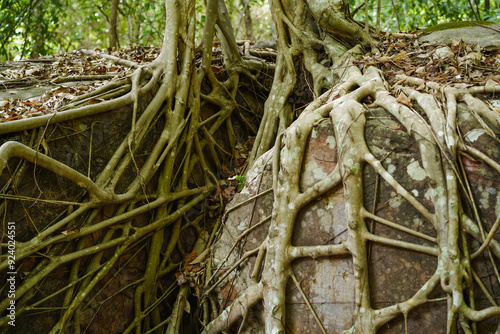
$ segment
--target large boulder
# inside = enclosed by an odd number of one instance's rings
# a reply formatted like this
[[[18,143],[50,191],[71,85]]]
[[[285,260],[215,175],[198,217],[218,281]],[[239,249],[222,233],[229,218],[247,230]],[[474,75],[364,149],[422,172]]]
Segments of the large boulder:
[[[246,186],[227,208],[227,217],[220,238],[213,248],[213,272],[220,267],[216,275],[218,279],[239,261],[243,254],[256,248],[266,239],[273,209],[272,174],[272,150],[259,158],[247,175]],[[308,300],[328,333],[341,333],[353,326],[355,305],[355,282],[352,256],[332,256],[315,258],[301,258],[292,262],[292,269]],[[365,131],[366,141],[370,150],[388,172],[421,203],[430,211],[434,210],[431,199],[432,191],[424,171],[416,142],[406,129],[385,110],[378,108],[366,111],[367,121]],[[426,283],[436,270],[438,262],[435,256],[376,243],[369,243],[367,256],[372,309],[378,309],[409,300]],[[292,246],[304,246],[342,244],[349,238],[345,210],[344,186],[340,184],[302,209],[296,219],[293,229]],[[408,201],[404,199],[368,166],[364,166],[363,191],[364,207],[379,217],[433,238],[437,237],[435,229]],[[303,191],[326,177],[337,165],[339,151],[331,119],[325,119],[314,127],[309,137],[300,179],[300,187]],[[472,189],[474,201],[488,231],[500,213],[500,175],[487,165],[468,155],[461,155],[462,162]],[[428,302],[410,312],[405,316],[399,316],[379,329],[379,333],[404,333],[406,325],[409,333],[446,333],[447,307],[446,293],[438,287],[431,295]],[[286,311],[286,327],[292,333],[321,333],[319,326],[296,284],[290,278],[287,288]],[[458,123],[467,144],[480,149],[498,162],[500,158],[500,145],[496,140],[486,134],[476,117],[460,105]],[[242,262],[216,289],[221,311],[245,292],[250,282],[256,256]],[[366,218],[367,228],[376,235],[418,245],[431,245],[431,242]],[[490,278],[493,268],[486,253],[474,261],[473,266],[484,285],[498,302],[494,292],[500,288],[498,281]],[[257,303],[246,318],[243,333],[264,333],[263,304]],[[478,284],[474,282],[474,293],[480,296],[475,306],[479,309],[490,305],[484,296]],[[496,329],[496,319],[490,319],[479,324],[482,333]],[[479,243],[471,238],[467,240],[470,253],[479,248]]]
[[[500,48],[500,23],[492,24],[486,22],[482,23],[466,22],[458,22],[456,23],[446,23],[435,27],[428,28],[428,34],[422,35],[419,39],[424,42],[440,43],[445,44],[451,43],[454,40],[461,40],[468,44],[476,44],[488,50],[496,49]]]

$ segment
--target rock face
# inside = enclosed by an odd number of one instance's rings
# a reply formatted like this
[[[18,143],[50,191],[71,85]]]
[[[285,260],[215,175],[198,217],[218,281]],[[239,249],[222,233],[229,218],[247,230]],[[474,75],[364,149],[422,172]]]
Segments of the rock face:
[[[246,186],[228,207],[224,229],[213,250],[213,269],[220,267],[217,277],[221,277],[246,252],[258,247],[266,238],[273,210],[272,173],[272,150],[257,160],[247,176]],[[302,258],[291,263],[292,269],[305,295],[328,333],[341,333],[353,326],[353,313],[355,309],[355,281],[352,259],[349,255],[314,258]],[[432,212],[431,189],[420,159],[417,143],[405,128],[382,109],[372,109],[366,113],[367,121],[365,134],[368,147],[389,173],[422,204]],[[409,300],[437,270],[437,257],[413,251],[369,242],[367,255],[372,309],[378,309]],[[339,185],[302,209],[295,222],[292,241],[293,246],[331,245],[345,243],[348,237],[343,185]],[[384,219],[434,238],[437,232],[428,221],[369,167],[365,166],[363,190],[364,208]],[[331,121],[327,119],[316,125],[309,138],[299,186],[304,190],[327,176],[337,165],[338,146]],[[500,176],[493,169],[469,156],[461,157],[475,201],[488,231],[500,213]],[[409,333],[446,333],[447,309],[446,293],[438,286],[430,297],[431,301],[392,321],[378,330],[378,333],[404,333],[406,325]],[[286,326],[290,333],[321,333],[319,326],[296,284],[290,279],[287,288],[286,313]],[[480,149],[498,162],[500,158],[500,145],[483,131],[476,118],[460,107],[459,126],[468,145]],[[256,256],[245,261],[224,280],[217,290],[220,312],[241,295],[249,284]],[[431,245],[431,242],[366,218],[367,228],[375,235],[418,245]],[[492,271],[490,260],[486,257],[477,257],[473,265],[475,271],[498,303],[495,292],[500,288],[497,281],[488,278]],[[259,302],[251,311],[245,322],[244,333],[264,333],[262,315],[265,310]],[[490,319],[479,324],[480,333],[496,328],[496,319]],[[469,251],[474,252],[480,244],[471,238],[468,242]],[[475,305],[478,309],[490,306],[485,298],[477,297],[480,301]],[[474,294],[483,295],[475,283]],[[238,237],[248,230],[247,235],[238,242]]]
[[[488,49],[496,49],[500,48],[500,24],[485,25],[468,26],[461,28],[457,28],[435,31],[419,38],[421,41],[428,42],[435,42],[445,44],[451,43],[454,40],[462,40],[468,44],[477,44],[482,47]]]
[[[68,165],[80,172],[95,178],[105,167],[107,162],[128,132],[132,117],[132,106],[128,105],[111,112],[79,118],[47,127],[45,138],[51,157]],[[76,202],[81,196],[81,188],[72,182],[41,167],[33,168],[33,165],[13,158],[9,163],[9,169],[16,172],[13,177],[17,184],[18,194],[26,198],[38,198],[42,200],[26,205],[19,201],[10,201],[6,207],[6,221],[16,222],[16,242],[24,242],[34,237],[37,228],[42,231],[67,210],[56,201]],[[122,333],[133,319],[133,307],[134,293],[129,289],[120,294],[121,289],[139,278],[145,267],[147,256],[146,251],[142,250],[135,255],[125,255],[113,271],[116,275],[108,275],[100,287],[102,293],[86,300],[88,307],[82,312],[81,325],[89,333]],[[34,310],[17,316],[18,320],[15,327],[8,326],[8,333],[48,333],[60,317],[60,310],[64,297],[62,293],[45,304],[54,309],[43,313]],[[37,301],[66,287],[71,265],[63,264],[44,280],[44,284],[37,289],[38,293],[33,299]],[[26,133],[0,135],[0,144],[13,140],[29,145],[31,136]],[[37,268],[37,262],[33,260],[26,260],[19,263],[23,278]],[[159,124],[156,129],[149,134],[149,140],[144,150],[151,150],[156,139],[161,131],[163,124]],[[123,192],[133,179],[134,174],[130,170],[118,185],[118,191]],[[97,216],[97,222],[115,214],[115,206],[107,206]],[[151,220],[149,212],[137,217],[137,224],[146,224]],[[0,183],[3,188],[10,180],[11,174],[3,173],[0,179]],[[102,232],[97,232],[88,239],[87,243],[100,238]],[[77,332],[73,322],[68,325],[67,333]],[[147,101],[141,100],[139,104],[139,116],[142,112]],[[34,217],[35,224],[28,224],[26,217]],[[73,249],[76,244],[73,240],[73,244],[69,243],[68,249]],[[92,158],[92,164],[88,167],[89,153]],[[142,164],[144,158],[138,158],[137,163]],[[114,250],[104,255],[111,256]],[[6,277],[2,271],[2,280]],[[19,279],[16,284],[22,284]]]

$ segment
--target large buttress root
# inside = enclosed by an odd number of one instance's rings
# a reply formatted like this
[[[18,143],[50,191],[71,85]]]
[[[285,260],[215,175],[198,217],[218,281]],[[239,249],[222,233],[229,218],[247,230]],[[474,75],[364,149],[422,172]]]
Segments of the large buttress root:
[[[336,71],[338,67],[343,66],[346,60],[352,57],[352,53],[361,52],[361,45],[368,49],[372,47],[373,42],[369,35],[358,26],[352,19],[350,15],[348,2],[335,0],[333,8],[330,2],[304,1],[281,1],[275,0],[271,1],[273,18],[278,34],[277,40],[278,50],[275,75],[272,88],[266,103],[264,116],[260,126],[250,158],[250,163],[255,159],[271,148],[277,135],[286,129],[301,111],[302,106],[291,103],[289,98],[297,84],[299,72],[304,77],[307,87],[299,89],[309,91],[306,95],[311,97],[307,104],[337,82],[343,71]],[[360,44],[349,52],[350,46]],[[296,63],[299,59],[302,65],[297,68]]]

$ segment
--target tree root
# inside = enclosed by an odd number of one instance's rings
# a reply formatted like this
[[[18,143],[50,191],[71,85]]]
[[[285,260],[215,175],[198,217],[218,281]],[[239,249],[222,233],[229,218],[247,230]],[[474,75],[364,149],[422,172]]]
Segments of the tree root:
[[[228,15],[223,2],[209,0],[208,6],[213,9],[207,17],[202,43],[196,49],[194,40],[196,26],[194,1],[167,0],[167,8],[176,9],[169,13],[165,33],[165,42],[158,58],[150,64],[139,65],[117,59],[113,60],[137,69],[132,75],[119,81],[113,81],[86,95],[78,97],[53,114],[25,120],[0,124],[0,134],[29,130],[83,117],[90,116],[131,105],[132,118],[128,132],[101,170],[95,171],[91,166],[92,144],[89,150],[89,163],[87,176],[69,165],[50,157],[48,150],[43,153],[17,142],[9,142],[0,148],[1,170],[9,170],[14,157],[29,162],[82,188],[78,199],[70,201],[52,201],[64,207],[60,217],[21,242],[16,243],[16,260],[19,265],[35,264],[18,283],[15,297],[17,317],[21,318],[40,311],[44,305],[57,304],[60,310],[50,333],[63,333],[72,325],[77,332],[90,325],[104,302],[134,290],[134,318],[130,324],[121,324],[124,332],[158,332],[178,333],[187,323],[184,315],[197,275],[191,265],[179,266],[183,256],[199,255],[216,238],[205,233],[212,223],[206,203],[207,196],[217,188],[222,166],[229,163],[241,138],[234,135],[236,124],[239,129],[255,127],[242,108],[252,109],[252,101],[241,105],[242,109],[238,110],[239,87],[254,83],[255,95],[267,95],[266,89],[258,79],[259,73],[273,67],[253,58],[251,69],[239,53],[231,31],[227,30]],[[105,280],[122,282],[120,275],[109,277],[127,267],[122,262],[132,261],[143,256],[145,265],[142,275],[127,282],[124,288],[106,298],[108,282],[103,286]],[[212,68],[213,42],[216,27],[223,45],[225,69],[228,77],[216,77]],[[40,298],[39,289],[50,276],[65,268],[69,270],[61,289]],[[10,183],[4,189],[6,203],[30,199],[13,193],[26,170],[17,167]],[[201,244],[191,253],[192,244],[181,242],[182,235],[193,233]],[[5,271],[9,264],[6,252],[7,243],[2,243],[1,271]],[[160,133],[153,144],[148,143],[151,133],[160,127]],[[172,301],[173,311],[165,321],[165,308]],[[0,301],[0,306],[4,311],[12,300],[6,298]],[[5,326],[10,319],[4,315],[0,320],[0,326]],[[201,55],[201,63],[196,66],[195,53]],[[197,321],[190,321],[192,331],[196,331]],[[176,273],[188,278],[184,281],[174,277]],[[148,106],[140,108],[145,100]],[[197,308],[193,305],[193,318]],[[87,134],[92,138],[90,127]]]
[[[11,203],[39,200],[20,193],[18,187],[30,163],[81,187],[72,199],[51,202],[63,206],[51,222],[38,222],[23,205],[25,222],[31,222],[30,234],[16,244],[16,262],[26,270],[18,281],[15,298],[0,300],[2,311],[15,300],[17,318],[58,308],[50,333],[63,333],[72,325],[76,332],[90,327],[103,304],[133,288],[132,320],[118,329],[123,332],[149,333],[163,331],[170,333],[199,332],[199,318],[205,334],[228,331],[240,321],[238,331],[243,331],[261,305],[260,319],[265,333],[285,333],[287,326],[287,283],[293,281],[323,332],[322,320],[296,277],[291,263],[302,259],[325,257],[352,259],[355,295],[351,333],[372,333],[401,314],[405,317],[419,306],[435,301],[430,294],[440,288],[448,300],[447,333],[454,333],[458,322],[465,329],[491,317],[500,317],[500,309],[471,264],[482,256],[490,262],[496,278],[500,279],[496,261],[500,256],[500,245],[494,238],[500,219],[486,223],[476,201],[461,157],[471,157],[500,173],[499,162],[489,156],[487,146],[478,150],[470,141],[471,133],[461,134],[459,104],[467,105],[467,115],[480,125],[480,132],[497,143],[500,123],[497,111],[473,95],[499,93],[500,86],[490,81],[479,87],[444,86],[403,74],[392,88],[374,66],[361,70],[352,64],[352,58],[367,48],[376,49],[368,33],[351,23],[345,1],[337,2],[334,15],[324,16],[326,9],[303,1],[273,1],[273,16],[279,36],[275,66],[240,54],[223,0],[208,0],[202,41],[195,46],[195,1],[166,0],[168,16],[163,47],[157,59],[148,65],[138,66],[132,75],[120,81],[114,81],[63,106],[52,115],[0,124],[0,135],[43,127],[36,144],[34,134],[29,145],[10,142],[0,148],[0,168],[9,171],[15,157],[22,160],[3,189],[5,220]],[[247,201],[253,205],[273,195],[272,212],[261,217],[254,206],[247,222],[232,241],[230,251],[218,260],[205,260],[225,217],[211,221],[208,194],[219,187],[218,179],[233,156],[240,133],[234,129],[247,129],[256,136],[249,162],[264,171],[269,161],[272,172],[271,189],[259,191]],[[52,158],[45,137],[50,125],[130,105],[132,113],[129,127],[109,160],[100,168],[92,168],[92,144],[89,150],[87,176],[76,168]],[[409,299],[378,309],[372,299],[368,257],[371,245],[387,245],[393,248],[426,254],[436,260],[437,266],[427,281]],[[371,150],[365,139],[367,114],[372,106],[382,107],[415,144],[421,159],[413,162],[418,173],[412,177],[429,185],[428,196],[418,195],[383,164],[385,159]],[[344,191],[347,240],[339,243],[304,246],[292,244],[298,214],[315,200],[343,187]],[[376,199],[370,212],[364,203],[365,169],[396,194],[392,198],[405,202],[423,222],[433,228],[432,235],[402,225],[402,221],[387,218],[376,213]],[[325,121],[332,124],[336,148],[335,167],[313,185],[301,186],[308,144],[314,127]],[[269,94],[261,79],[270,68],[275,70],[274,80],[258,132],[246,114],[259,118],[251,102],[240,103],[251,95],[244,95],[240,87],[253,87],[253,96]],[[299,62],[303,74],[303,86],[314,99],[303,111],[289,100],[298,82]],[[396,240],[378,233],[367,225],[381,223],[386,228],[412,236],[414,241]],[[226,299],[232,303],[219,312],[212,292],[226,284],[230,285]],[[478,310],[472,284],[475,280],[492,305]],[[3,275],[9,267],[8,243],[3,242],[0,266]],[[120,277],[131,261],[140,267],[140,275],[129,278]],[[45,293],[46,281],[61,274],[64,283]],[[214,34],[219,37],[223,57],[213,60]],[[232,281],[240,273],[248,273],[249,284],[243,288]],[[110,296],[105,295],[111,279],[123,285]],[[268,231],[256,245],[252,237],[267,227]],[[193,300],[191,294],[199,298],[200,307],[188,313]],[[180,242],[187,233],[197,244]],[[347,39],[361,44],[348,51]],[[0,326],[5,326],[10,320],[4,312]],[[153,144],[147,143],[157,128],[158,132]],[[205,230],[216,226],[211,236]],[[140,101],[148,101],[143,111]]]
[[[474,309],[474,295],[470,287],[471,279],[481,282],[471,268],[471,261],[488,250],[493,267],[498,256],[498,246],[493,238],[499,225],[499,218],[486,232],[478,211],[475,221],[465,215],[460,193],[473,202],[473,196],[457,162],[463,153],[470,153],[498,172],[498,163],[476,148],[470,148],[459,134],[457,101],[464,101],[469,108],[469,112],[482,119],[483,131],[494,139],[498,115],[493,115],[490,108],[471,95],[470,91],[485,92],[485,87],[472,89],[446,88],[443,97],[444,109],[435,96],[401,86],[401,88],[418,107],[410,107],[397,101],[386,89],[387,85],[378,70],[369,67],[362,73],[354,66],[348,69],[344,81],[309,105],[293,124],[278,136],[274,149],[273,177],[274,201],[271,223],[262,246],[266,246],[265,254],[253,263],[260,273],[237,299],[206,328],[204,333],[216,333],[227,330],[247,312],[257,301],[247,295],[257,286],[262,287],[262,302],[264,309],[261,315],[265,333],[285,332],[286,311],[285,307],[286,285],[289,279],[294,277],[290,262],[305,257],[334,257],[349,254],[353,263],[356,293],[354,323],[349,333],[372,333],[399,315],[406,315],[416,307],[432,301],[429,296],[440,285],[447,296],[449,308],[447,332],[452,333],[457,320],[464,326],[500,315],[500,309],[490,295],[491,307],[480,310]],[[388,172],[369,150],[364,137],[366,108],[360,103],[369,96],[375,105],[384,108],[405,127],[418,145],[425,176],[430,185],[432,208],[428,208]],[[430,255],[437,258],[438,265],[432,277],[407,301],[379,309],[372,308],[368,268],[367,243],[381,244]],[[292,246],[291,239],[299,209],[341,183],[344,189],[348,238],[345,243],[327,246]],[[413,230],[368,212],[363,203],[363,167],[368,164],[388,185],[434,227],[437,237]],[[306,144],[314,125],[329,116],[334,127],[338,154],[335,170],[332,174],[301,192],[298,188]],[[368,219],[425,240],[428,245],[394,240],[372,233],[367,227]],[[471,254],[460,240],[471,236],[481,243]],[[235,270],[243,270],[241,261],[235,258],[217,284]],[[421,80],[405,77],[406,82],[422,86]],[[498,92],[500,87],[491,85],[487,92]],[[236,241],[240,241],[250,233],[245,230]],[[482,290],[488,295],[487,288],[481,283]],[[435,88],[435,84],[425,84]],[[256,165],[263,164],[258,159]],[[226,258],[218,266],[225,264]]]

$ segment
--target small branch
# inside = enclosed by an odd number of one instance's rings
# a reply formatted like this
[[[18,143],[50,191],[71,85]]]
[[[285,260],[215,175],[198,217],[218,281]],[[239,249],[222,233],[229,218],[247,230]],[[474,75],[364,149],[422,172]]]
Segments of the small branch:
[[[471,268],[472,275],[474,279],[474,280],[478,285],[487,298],[493,306],[498,306],[498,305],[484,284],[481,280],[481,279],[473,269]]]
[[[85,49],[81,49],[75,52],[80,52],[86,55],[99,57],[107,59],[112,61],[116,64],[133,68],[138,68],[142,66],[144,66],[134,62],[114,56],[107,54]]]
[[[375,310],[374,312],[376,316],[375,325],[376,328],[380,328],[381,326],[397,316],[402,313],[408,313],[413,309],[427,302],[428,301],[428,297],[432,292],[438,285],[440,281],[440,274],[434,273],[432,277],[427,281],[413,297],[404,302],[393,305],[379,310]]]
[[[376,235],[366,232],[364,236],[367,240],[390,246],[409,250],[419,252],[437,257],[439,251],[437,247],[432,247],[421,245],[411,243],[392,239]]]
[[[368,218],[393,228],[404,232],[412,235],[429,241],[435,243],[437,243],[437,239],[433,237],[431,237],[427,235],[413,230],[403,226],[379,217],[367,211],[366,209],[362,208],[361,214],[366,218]]]
[[[78,202],[74,202],[55,200],[44,199],[24,196],[7,194],[0,194],[0,199],[16,200],[21,201],[37,202],[53,204],[58,205],[70,205],[79,206],[84,205],[84,203]]]
[[[228,307],[209,324],[205,328],[201,334],[214,334],[219,333],[229,328],[239,319],[247,313],[250,308],[263,298],[263,287],[262,283],[254,283],[247,287],[242,295],[241,295]]]
[[[172,334],[179,333],[179,329],[181,325],[185,307],[185,305],[188,301],[187,302],[187,298],[189,294],[189,284],[184,284],[180,289],[177,295],[177,298],[170,316],[169,319],[169,325],[165,333],[168,334]]]
[[[301,258],[306,257],[310,257],[314,259],[321,257],[334,256],[342,256],[351,254],[346,244],[336,244],[332,245],[328,245],[306,246],[290,246],[288,249],[288,256],[291,261]]]
[[[499,317],[500,315],[500,307],[496,306],[490,307],[486,309],[480,310],[474,310],[469,307],[464,303],[463,303],[459,310],[470,320],[477,322],[479,322],[487,319],[493,317]]]
[[[85,116],[90,116],[105,112],[113,109],[117,109],[132,102],[132,97],[128,94],[125,95],[110,101],[104,101],[98,104],[87,105],[74,109],[66,111],[58,112],[54,114],[49,114],[32,118],[24,119],[13,122],[1,123],[0,126],[0,135],[32,129],[47,125],[65,121],[78,118]]]
[[[472,220],[469,216],[462,212],[460,215],[460,222],[464,228],[467,233],[473,237],[479,242],[484,242],[485,238],[481,231],[481,227]],[[488,250],[492,250],[491,251],[495,257],[500,258],[500,244],[494,239],[492,239],[489,246]]]
[[[251,232],[258,227],[262,225],[271,219],[272,215],[269,215],[269,216],[252,226],[246,230],[241,234],[239,236],[233,244],[231,248],[228,252],[225,257],[215,271],[211,276],[206,282],[207,285],[217,274],[232,253],[233,251],[241,240]],[[259,247],[260,248],[263,246]]]
[[[341,178],[339,164],[337,164],[332,172],[327,176],[323,179],[312,186],[302,193],[297,195],[295,200],[296,204],[296,207],[301,208],[307,204],[312,200],[317,197],[322,195],[337,185],[341,183]]]
[[[258,282],[258,278],[261,272],[262,266],[264,262],[267,249],[267,244],[268,240],[266,237],[266,239],[261,246],[257,255],[255,262],[254,267],[251,274],[251,280],[256,283]]]
[[[498,216],[486,239],[478,250],[471,255],[471,259],[473,259],[480,255],[490,243],[494,236],[497,230],[500,225],[500,216]]]
[[[238,261],[234,264],[221,276],[217,282],[212,285],[207,291],[205,291],[204,295],[208,295],[211,292],[233,271],[242,263],[248,258],[258,252],[262,246],[262,245],[250,251],[245,252]]]
[[[226,210],[225,215],[226,216],[231,212],[251,202],[252,201],[261,197],[274,191],[272,190],[274,189],[270,188],[251,197],[246,200],[235,205],[231,207]]]
[[[104,75],[81,75],[77,76],[59,77],[55,79],[50,81],[52,83],[62,83],[66,82],[83,81],[93,81],[106,80],[110,80],[114,78],[118,74],[106,74]]]
[[[434,215],[429,212],[420,202],[405,189],[401,186],[397,180],[388,172],[385,169],[377,159],[370,153],[365,153],[364,157],[365,161],[369,163],[381,177],[393,187],[399,195],[400,195],[404,198],[411,204],[425,217],[431,222],[437,230],[437,227]]]
[[[465,150],[483,161],[492,168],[495,169],[499,174],[500,172],[500,164],[499,164],[485,154],[479,150],[478,150],[473,147],[468,145],[464,145]]]
[[[303,290],[293,271],[291,273],[291,277],[300,293],[307,305],[317,323],[320,328],[322,333],[325,334],[327,333],[323,325],[316,312],[312,306],[307,296]]]

